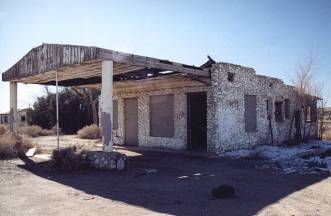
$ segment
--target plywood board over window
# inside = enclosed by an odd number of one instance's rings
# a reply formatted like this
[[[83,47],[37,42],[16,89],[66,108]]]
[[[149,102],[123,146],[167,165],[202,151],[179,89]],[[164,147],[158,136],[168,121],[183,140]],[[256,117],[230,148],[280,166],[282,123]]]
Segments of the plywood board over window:
[[[245,115],[244,113],[245,119],[245,131],[248,132],[252,132],[256,131],[257,126],[257,122],[256,103],[256,96],[254,95],[245,95]]]
[[[174,137],[174,95],[170,94],[168,95],[160,95],[150,96],[150,136],[155,137]]]

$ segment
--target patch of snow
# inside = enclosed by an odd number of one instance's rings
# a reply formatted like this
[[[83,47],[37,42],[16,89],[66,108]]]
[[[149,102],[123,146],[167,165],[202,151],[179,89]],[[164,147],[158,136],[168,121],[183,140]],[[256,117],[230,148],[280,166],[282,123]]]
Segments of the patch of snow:
[[[258,167],[263,169],[270,168],[281,171],[287,173],[297,172],[302,173],[315,173],[321,171],[331,171],[331,156],[328,155],[322,158],[321,155],[327,151],[331,151],[331,142],[314,140],[310,142],[291,147],[275,146],[265,145],[256,147],[252,149],[245,149],[232,151],[221,154],[220,156],[236,158],[253,158],[262,159],[264,160],[258,163]]]

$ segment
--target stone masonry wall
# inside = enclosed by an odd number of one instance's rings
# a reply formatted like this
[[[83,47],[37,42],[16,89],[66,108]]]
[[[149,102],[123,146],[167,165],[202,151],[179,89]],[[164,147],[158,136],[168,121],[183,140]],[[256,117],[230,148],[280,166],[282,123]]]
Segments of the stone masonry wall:
[[[185,87],[185,82],[181,88],[172,88],[160,90],[144,90],[143,85],[140,85],[137,91],[127,92],[116,91],[113,99],[118,101],[118,129],[113,131],[113,140],[116,145],[124,145],[124,98],[138,98],[138,140],[139,146],[163,148],[168,149],[187,149],[187,102],[186,93],[193,92],[200,92],[205,91],[207,94],[207,151],[211,153],[218,153],[230,150],[249,148],[259,145],[271,143],[267,106],[267,100],[270,101],[271,108],[270,112],[272,117],[271,121],[274,140],[274,144],[281,144],[288,140],[291,122],[291,118],[285,118],[285,113],[284,100],[288,99],[290,103],[290,116],[294,115],[295,99],[294,88],[284,84],[280,79],[258,75],[257,76],[254,69],[237,65],[226,63],[215,63],[211,69],[211,76],[210,85],[205,85],[190,87]],[[165,95],[168,94],[174,94],[174,137],[150,137],[149,106],[149,96],[154,95]],[[245,95],[256,95],[256,101],[257,127],[255,132],[245,132]],[[276,101],[283,101],[283,121],[279,122],[275,121],[275,110],[274,105]],[[316,123],[312,123],[311,135],[316,135]],[[230,82],[228,79],[228,73],[234,73],[234,81]],[[293,127],[292,134],[295,132]]]
[[[267,107],[267,100],[271,100],[272,126],[273,130],[274,144],[280,144],[288,139],[289,129],[291,120],[284,117],[284,100],[289,98],[290,104],[290,116],[292,116],[294,104],[294,89],[290,86],[284,85],[282,81],[278,79],[264,76],[256,75],[254,69],[226,63],[218,63],[213,66],[211,76],[211,88],[208,99],[208,119],[210,123],[208,130],[208,146],[210,151],[219,152],[230,150],[253,147],[257,145],[267,144],[271,142],[270,135]],[[257,102],[256,106],[257,118],[257,130],[253,132],[245,132],[245,119],[244,115],[245,111],[244,101],[244,95],[255,95]],[[274,116],[274,105],[275,101],[283,101],[283,122],[276,122]],[[228,73],[234,73],[234,82],[228,81]],[[313,127],[312,133],[315,133],[315,127]]]
[[[124,99],[127,98],[133,98],[133,97],[138,99],[138,140],[139,146],[149,147],[153,147],[169,149],[187,149],[187,104],[186,93],[193,92],[202,92],[208,90],[208,86],[203,86],[199,87],[188,87],[168,89],[164,90],[148,91],[144,91],[125,93],[118,93],[114,95],[114,100],[118,100],[118,129],[113,131],[113,139],[115,144],[122,145],[124,144]],[[156,95],[166,95],[169,94],[174,94],[174,137],[150,137],[149,106],[149,96]]]

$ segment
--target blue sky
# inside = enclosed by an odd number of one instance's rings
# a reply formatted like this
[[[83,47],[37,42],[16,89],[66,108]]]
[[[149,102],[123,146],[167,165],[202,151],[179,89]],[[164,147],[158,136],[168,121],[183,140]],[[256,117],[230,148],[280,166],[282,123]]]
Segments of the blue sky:
[[[293,0],[227,1],[174,1],[168,0],[160,1],[61,1],[29,0],[31,1],[0,0],[0,72],[5,71],[30,50],[44,42],[49,43],[61,43],[97,46],[126,52],[167,59],[189,64],[199,65],[206,61],[206,54],[212,56],[215,60],[229,62],[255,68],[258,74],[273,76],[283,79],[288,84],[296,69],[310,56],[314,57],[315,65],[314,69],[316,80],[325,83],[325,95],[331,96],[331,85],[327,86],[326,82],[331,79],[331,1],[325,0],[297,1]],[[35,85],[25,85],[19,84],[18,105],[20,109],[32,104],[36,97],[45,93],[42,87]],[[9,83],[0,82],[0,112],[9,110]]]

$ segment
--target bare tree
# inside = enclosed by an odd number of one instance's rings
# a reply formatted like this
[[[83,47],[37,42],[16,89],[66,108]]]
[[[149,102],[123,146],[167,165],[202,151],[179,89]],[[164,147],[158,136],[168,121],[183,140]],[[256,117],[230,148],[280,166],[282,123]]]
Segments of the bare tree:
[[[314,78],[315,75],[313,70],[314,64],[313,59],[309,58],[306,63],[300,66],[296,72],[295,77],[292,81],[295,88],[295,101],[294,114],[291,120],[292,122],[290,129],[289,136],[291,136],[292,132],[292,125],[294,122],[295,130],[295,140],[298,142],[304,141],[308,139],[311,133],[312,126],[314,125],[311,123],[317,121],[317,101],[322,100],[322,94],[323,86],[321,83],[317,83]]]
[[[328,128],[328,126],[329,125],[325,124],[325,108],[328,102],[328,98],[329,97],[325,96],[320,98],[322,98],[322,100],[318,100],[318,105],[317,103],[318,109],[318,139],[322,139]]]

